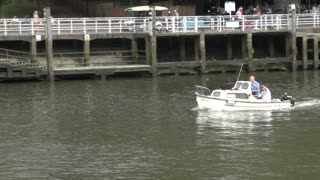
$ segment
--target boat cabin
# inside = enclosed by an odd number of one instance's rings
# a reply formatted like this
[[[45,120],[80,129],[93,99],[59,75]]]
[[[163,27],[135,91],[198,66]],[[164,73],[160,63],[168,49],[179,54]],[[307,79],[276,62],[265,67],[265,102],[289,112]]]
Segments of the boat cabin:
[[[251,82],[249,81],[237,81],[232,89],[224,90],[220,89],[212,91],[211,95],[210,96],[214,98],[223,99],[243,100],[255,101],[257,99],[252,96],[251,86]]]

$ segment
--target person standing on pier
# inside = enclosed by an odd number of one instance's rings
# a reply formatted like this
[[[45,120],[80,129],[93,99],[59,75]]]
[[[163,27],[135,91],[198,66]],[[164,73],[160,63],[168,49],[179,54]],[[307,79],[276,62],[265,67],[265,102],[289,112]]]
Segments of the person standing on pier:
[[[33,22],[36,30],[39,31],[39,28],[41,23],[39,17],[38,11],[36,9],[33,14]]]
[[[179,14],[175,8],[174,13],[173,15],[177,17],[179,17]]]
[[[236,11],[237,20],[238,20],[242,19],[243,13],[243,8],[241,5],[238,9],[237,13]]]

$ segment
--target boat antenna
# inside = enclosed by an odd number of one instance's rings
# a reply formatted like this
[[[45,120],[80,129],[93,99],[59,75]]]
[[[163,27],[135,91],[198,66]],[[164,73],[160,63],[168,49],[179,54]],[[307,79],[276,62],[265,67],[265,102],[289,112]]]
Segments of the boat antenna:
[[[238,76],[236,82],[239,80],[242,70],[244,64],[242,62],[241,66]]]

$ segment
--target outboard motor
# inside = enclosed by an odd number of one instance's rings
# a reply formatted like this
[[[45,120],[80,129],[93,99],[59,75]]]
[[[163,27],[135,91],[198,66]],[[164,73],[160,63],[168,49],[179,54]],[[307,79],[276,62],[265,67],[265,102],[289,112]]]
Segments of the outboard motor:
[[[290,101],[292,107],[293,106],[295,105],[295,101],[293,97],[288,95],[286,94],[288,93],[284,93],[281,98],[281,101]]]

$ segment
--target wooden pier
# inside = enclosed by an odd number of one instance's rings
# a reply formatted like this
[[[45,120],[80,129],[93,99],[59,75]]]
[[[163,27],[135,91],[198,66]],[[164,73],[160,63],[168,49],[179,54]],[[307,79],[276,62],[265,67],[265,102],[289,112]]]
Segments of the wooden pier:
[[[293,13],[281,15],[246,16],[239,20],[234,16],[215,16],[132,18],[69,18],[50,20],[53,45],[52,55],[53,59],[53,73],[58,77],[84,75],[92,75],[104,79],[108,76],[124,73],[136,73],[149,74],[155,76],[165,74],[192,74],[237,71],[241,64],[246,64],[249,71],[288,70],[295,70],[319,69],[320,14],[297,14]],[[44,22],[36,27],[32,19],[11,23],[9,19],[0,19],[0,44],[4,49],[0,49],[0,58],[28,63],[36,64],[40,67],[46,67],[47,63],[44,43],[46,26]],[[24,70],[12,71],[0,61],[1,67],[1,78],[5,79],[14,76],[21,76],[21,78],[29,76]],[[16,45],[24,44],[24,48],[14,51],[7,47],[8,41]],[[33,73],[37,76],[46,76],[47,72],[43,70]]]

